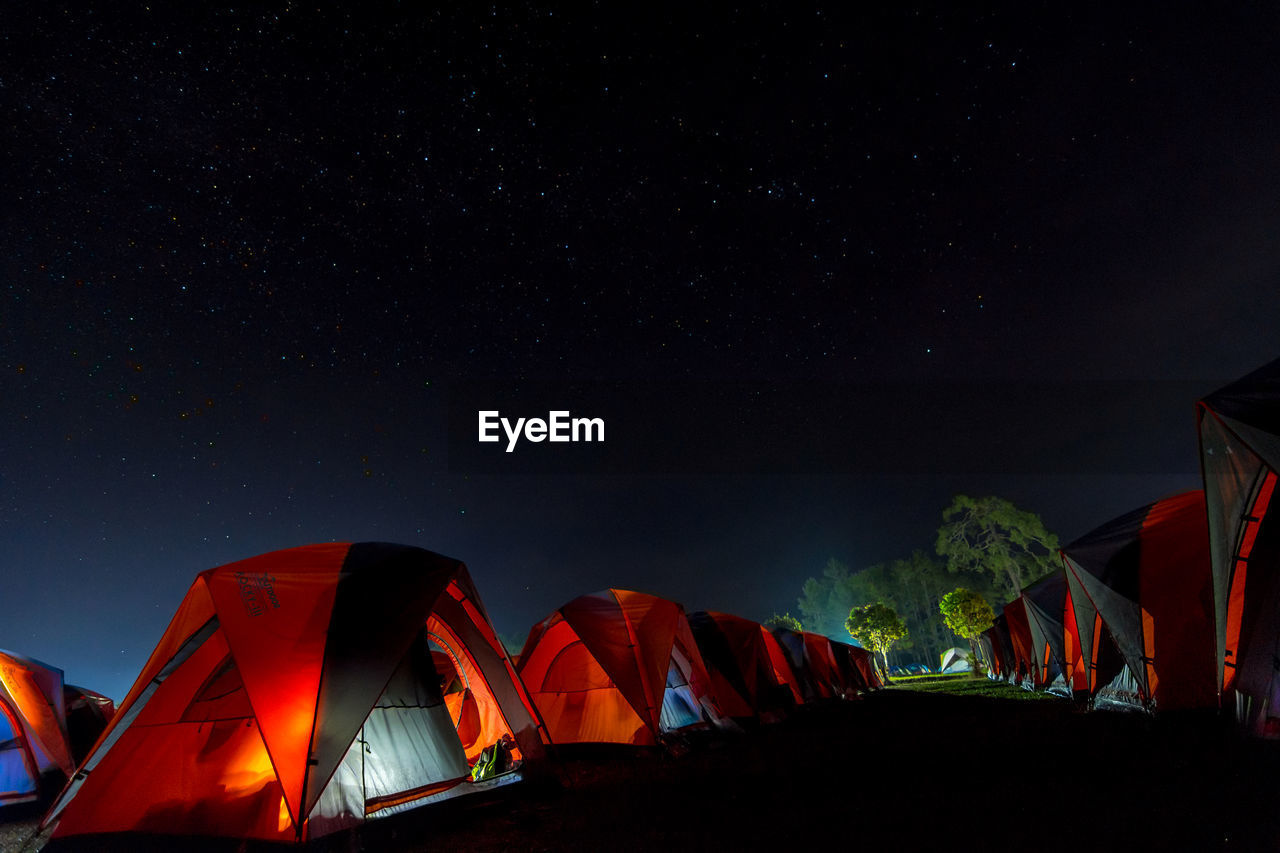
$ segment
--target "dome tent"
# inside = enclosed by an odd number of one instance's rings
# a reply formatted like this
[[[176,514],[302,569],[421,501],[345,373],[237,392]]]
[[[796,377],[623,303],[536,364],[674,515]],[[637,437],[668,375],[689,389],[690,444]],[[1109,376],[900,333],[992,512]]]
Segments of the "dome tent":
[[[330,543],[279,551],[202,572],[193,584],[107,731],[49,812],[41,829],[54,837],[127,832],[301,842],[375,818],[520,779],[526,762],[542,755],[537,718],[499,642],[463,563],[421,549],[381,543]],[[508,773],[480,781],[471,767],[484,749],[503,742]],[[446,673],[437,668],[437,651],[456,664]]]
[[[551,743],[613,743],[654,746],[666,735],[683,729],[730,725],[712,697],[710,678],[682,606],[660,597],[630,590],[608,589],[574,599],[533,627],[519,657],[519,672],[542,717]]]

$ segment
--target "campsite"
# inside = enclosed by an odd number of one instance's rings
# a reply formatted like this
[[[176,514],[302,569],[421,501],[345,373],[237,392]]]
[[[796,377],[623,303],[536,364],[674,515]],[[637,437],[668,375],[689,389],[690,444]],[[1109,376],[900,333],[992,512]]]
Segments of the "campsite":
[[[1280,848],[1280,141],[1280,5],[1251,3],[1176,10],[1001,0],[991,3],[502,4],[450,3],[88,3],[7,3],[0,72],[4,196],[0,280],[0,577],[0,853],[426,853],[430,851],[1254,851]]]
[[[1278,361],[1199,401],[1206,488],[1168,496],[1113,519],[1060,548],[1049,570],[996,611],[979,595],[946,595],[937,607],[969,644],[942,653],[939,674],[889,676],[888,648],[904,632],[893,610],[880,602],[853,608],[845,625],[856,645],[805,629],[791,616],[767,624],[719,611],[687,611],[679,601],[614,587],[570,599],[533,626],[515,655],[501,641],[465,563],[418,547],[378,542],[313,544],[263,554],[199,572],[120,706],[93,691],[64,684],[61,669],[10,652],[0,656],[0,708],[6,730],[0,757],[5,849],[64,851],[129,850],[595,850],[606,837],[618,849],[771,849],[857,840],[902,849],[1075,849],[1082,831],[1093,849],[1266,850],[1280,837],[1280,749],[1276,670],[1259,662],[1276,641],[1276,484]]]

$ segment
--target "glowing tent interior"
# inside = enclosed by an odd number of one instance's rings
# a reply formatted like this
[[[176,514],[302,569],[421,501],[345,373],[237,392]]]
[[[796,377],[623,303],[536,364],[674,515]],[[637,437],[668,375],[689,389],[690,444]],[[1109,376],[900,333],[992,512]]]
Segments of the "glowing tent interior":
[[[536,717],[462,563],[421,549],[381,543],[331,543],[277,551],[199,574],[106,733],[46,816],[44,830],[54,837],[117,832],[223,836],[286,842],[302,841],[403,810],[516,780],[542,750]]]

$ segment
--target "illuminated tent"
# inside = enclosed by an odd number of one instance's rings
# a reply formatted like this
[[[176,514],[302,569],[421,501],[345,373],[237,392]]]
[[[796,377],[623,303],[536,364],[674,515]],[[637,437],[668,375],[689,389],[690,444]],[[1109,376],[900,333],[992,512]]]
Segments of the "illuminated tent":
[[[118,832],[301,841],[431,802],[516,781],[542,748],[534,714],[462,563],[421,549],[381,543],[333,543],[278,551],[200,573],[111,724],[45,819],[44,831],[58,837]]]
[[[62,670],[14,653],[0,650],[0,805],[38,800],[45,785],[54,784],[59,786],[73,773],[75,764],[66,733]]]
[[[1065,671],[1063,635],[1063,619],[1067,583],[1062,573],[1054,573],[1025,590],[1019,597],[1005,606],[1004,611],[1014,655],[1014,680],[1032,689],[1049,689]]]
[[[1234,703],[1239,720],[1257,732],[1280,732],[1280,679],[1274,663],[1280,641],[1280,520],[1279,503],[1274,498],[1280,462],[1280,361],[1275,361],[1204,398],[1198,405],[1198,427],[1207,512],[1214,597],[1218,675],[1223,705]]]
[[[775,721],[795,705],[803,702],[800,688],[783,651],[769,630],[759,623],[726,613],[699,611],[689,615],[689,622],[710,677],[712,692],[722,713],[735,718],[757,718],[763,721]]]
[[[1166,498],[1114,519],[1062,549],[1062,556],[1067,572],[1073,618],[1069,619],[1068,644],[1078,646],[1078,662],[1072,665],[1077,687],[1087,689],[1090,695],[1127,701],[1161,710],[1217,707],[1212,589],[1204,492],[1197,490]],[[1115,675],[1100,672],[1099,664],[1112,644],[1123,664]],[[1106,682],[1099,675],[1112,675]]]
[[[608,589],[570,601],[532,628],[519,659],[519,673],[543,719],[551,743],[612,743],[655,746],[664,735],[685,729],[728,724],[712,697],[710,678],[681,604],[635,591]]]
[[[970,663],[970,651],[959,647],[954,647],[941,653],[939,673],[955,673],[971,671],[972,667]]]

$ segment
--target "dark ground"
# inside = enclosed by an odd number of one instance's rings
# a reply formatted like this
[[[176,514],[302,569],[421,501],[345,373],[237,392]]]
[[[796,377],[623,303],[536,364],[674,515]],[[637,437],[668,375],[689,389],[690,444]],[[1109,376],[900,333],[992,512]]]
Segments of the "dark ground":
[[[1152,850],[1247,851],[1276,849],[1280,840],[1280,744],[1241,739],[1205,721],[1162,720],[1131,713],[1078,713],[1065,701],[1018,701],[889,690],[852,702],[817,709],[735,739],[697,742],[682,756],[576,757],[563,762],[562,783],[514,792],[504,801],[421,811],[373,823],[358,835],[334,837],[318,847],[327,851],[584,851],[845,849],[911,851],[1004,850],[1141,851]],[[120,849],[193,849],[183,841],[143,847],[136,838]],[[59,846],[59,850],[101,850],[102,844]]]

